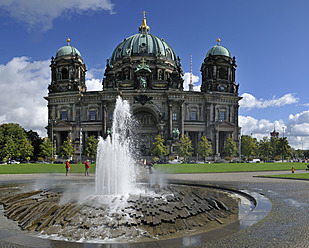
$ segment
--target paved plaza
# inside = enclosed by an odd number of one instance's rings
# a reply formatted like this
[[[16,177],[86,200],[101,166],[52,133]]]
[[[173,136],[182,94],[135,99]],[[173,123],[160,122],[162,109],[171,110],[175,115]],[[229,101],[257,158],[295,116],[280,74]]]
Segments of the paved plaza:
[[[309,231],[308,218],[309,220],[309,181],[303,180],[275,179],[254,177],[260,175],[291,173],[287,171],[281,172],[256,172],[234,173],[216,173],[194,174],[180,174],[164,175],[166,182],[181,182],[207,184],[222,187],[232,188],[238,190],[244,190],[258,193],[267,197],[272,202],[272,210],[263,220],[243,230],[216,240],[205,241],[201,244],[189,243],[183,243],[183,247],[281,247],[309,247],[309,239],[307,235]],[[0,186],[13,182],[20,183],[24,183],[36,181],[39,184],[51,178],[45,175],[0,175]],[[30,245],[25,242],[26,246],[22,246],[19,240],[4,239],[5,235],[5,230],[0,231],[0,247],[45,247],[44,242]],[[80,174],[72,174],[67,177],[63,174],[53,175],[55,182],[58,180],[77,181],[93,183],[94,179],[94,174],[89,177],[84,177]],[[70,243],[66,245],[55,242],[48,247],[111,247],[109,246],[92,244]],[[150,247],[175,247],[172,242],[164,245],[159,243]],[[116,247],[130,247],[125,245],[120,245]],[[306,171],[296,171],[296,173],[303,173]],[[136,245],[135,247],[141,247]],[[148,247],[144,245],[142,247]]]

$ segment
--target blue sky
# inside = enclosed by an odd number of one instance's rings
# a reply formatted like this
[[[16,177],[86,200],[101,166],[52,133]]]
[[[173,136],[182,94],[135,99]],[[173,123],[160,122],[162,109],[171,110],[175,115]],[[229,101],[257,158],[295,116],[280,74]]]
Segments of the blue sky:
[[[243,134],[250,134],[259,139],[268,135],[275,128],[283,136],[283,129],[291,145],[295,148],[309,149],[309,111],[308,82],[309,34],[308,30],[309,18],[307,11],[309,7],[309,1],[290,0],[254,1],[237,0],[207,1],[179,1],[99,0],[29,0],[25,1],[15,0],[0,1],[0,123],[17,122],[26,129],[38,131],[41,136],[47,135],[44,128],[47,124],[47,107],[43,96],[47,96],[47,88],[50,81],[50,59],[60,47],[66,45],[66,39],[70,37],[72,45],[80,51],[88,70],[87,85],[89,90],[100,89],[106,62],[117,45],[125,38],[137,33],[142,20],[142,11],[146,11],[146,18],[151,33],[167,41],[181,59],[186,82],[189,78],[191,53],[193,58],[193,72],[196,90],[199,90],[201,76],[200,68],[208,50],[216,44],[216,39],[221,38],[221,45],[226,46],[236,58],[237,66],[236,82],[240,84],[240,94],[243,98],[240,103],[240,124]]]

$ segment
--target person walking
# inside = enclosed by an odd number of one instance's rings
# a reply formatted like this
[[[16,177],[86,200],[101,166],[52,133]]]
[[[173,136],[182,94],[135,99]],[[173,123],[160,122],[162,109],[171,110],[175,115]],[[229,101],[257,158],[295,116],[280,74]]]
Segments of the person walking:
[[[67,160],[66,163],[65,167],[66,169],[66,175],[67,177],[70,169],[70,167],[69,160]]]
[[[85,163],[85,176],[89,176],[89,168],[90,168],[89,164],[89,160],[88,159]]]

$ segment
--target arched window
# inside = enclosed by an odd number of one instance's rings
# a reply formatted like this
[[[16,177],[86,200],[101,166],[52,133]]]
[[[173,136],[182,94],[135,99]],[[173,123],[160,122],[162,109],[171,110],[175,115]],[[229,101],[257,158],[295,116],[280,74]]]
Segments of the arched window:
[[[62,77],[62,79],[69,79],[69,73],[67,69],[65,68],[64,67],[61,71]]]
[[[222,79],[227,79],[227,73],[226,68],[222,67],[220,68],[219,69],[219,78]]]
[[[190,120],[196,121],[197,119],[197,112],[195,111],[191,111],[190,114]]]
[[[61,111],[61,120],[66,120],[64,121],[68,120],[67,111],[65,110],[63,111]]]
[[[221,121],[225,121],[226,119],[226,112],[224,111],[219,111],[219,120]]]
[[[94,110],[90,110],[89,114],[90,112],[90,121],[95,121],[96,119],[96,111]]]

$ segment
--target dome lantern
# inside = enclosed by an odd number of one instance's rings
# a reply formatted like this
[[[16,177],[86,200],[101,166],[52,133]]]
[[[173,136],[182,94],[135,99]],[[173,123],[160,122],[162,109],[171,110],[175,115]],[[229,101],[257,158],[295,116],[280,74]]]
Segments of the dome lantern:
[[[142,33],[148,33],[150,28],[149,27],[148,25],[147,27],[146,20],[145,14],[147,13],[145,11],[141,12],[143,13],[143,17],[142,24],[139,28],[139,32]]]

